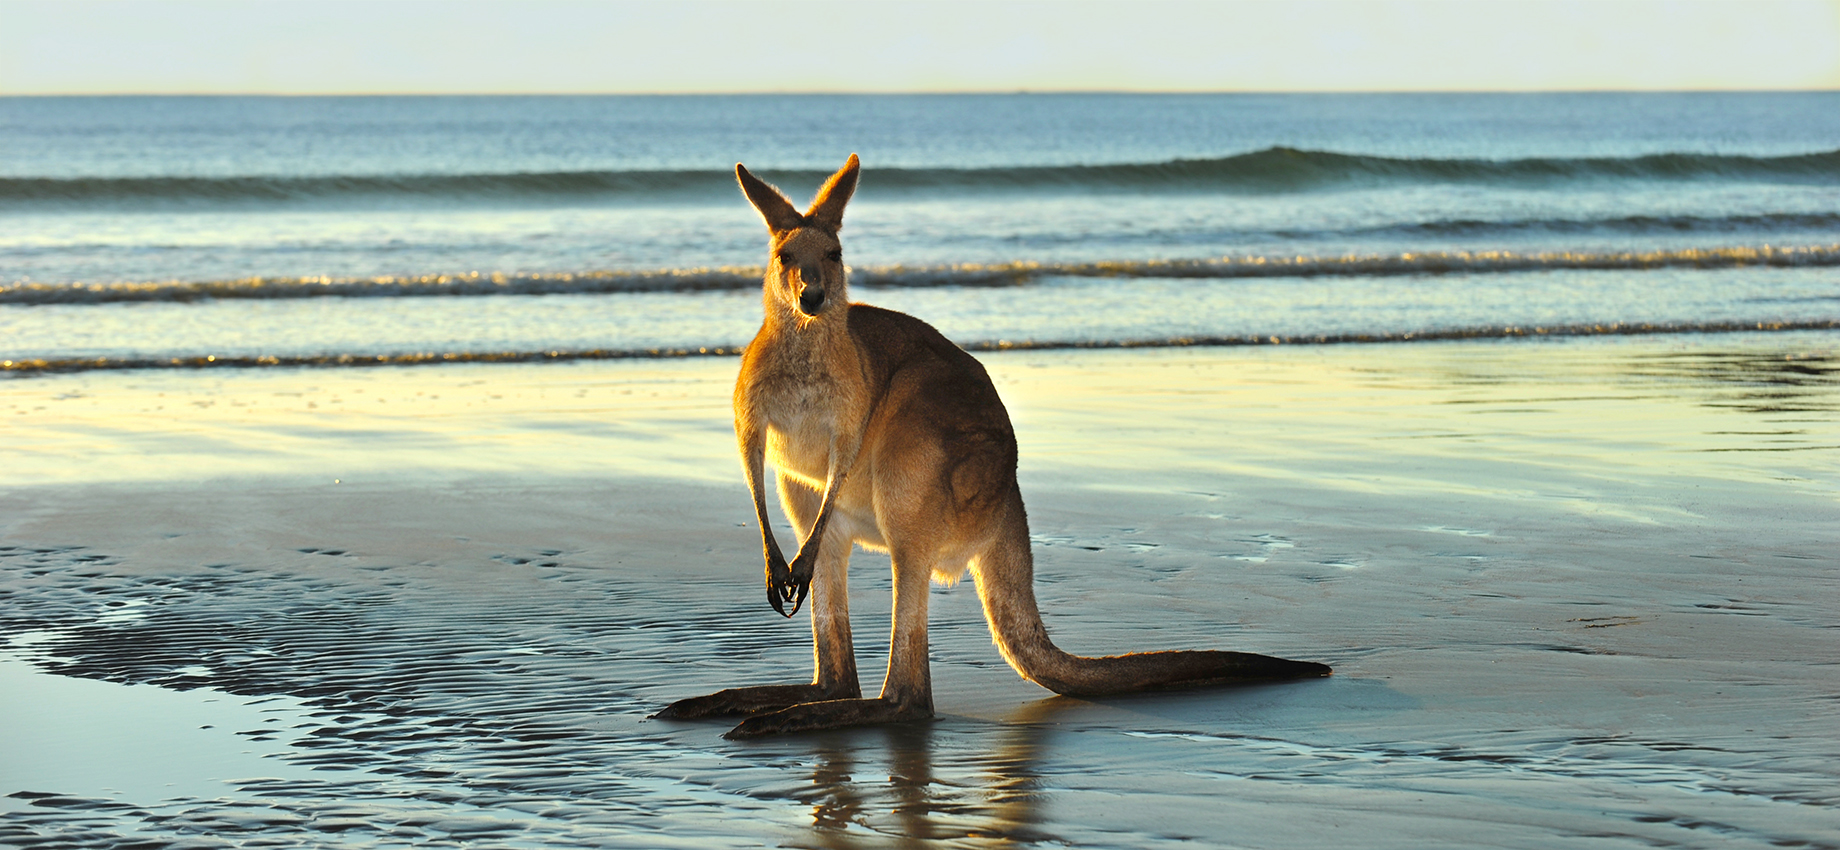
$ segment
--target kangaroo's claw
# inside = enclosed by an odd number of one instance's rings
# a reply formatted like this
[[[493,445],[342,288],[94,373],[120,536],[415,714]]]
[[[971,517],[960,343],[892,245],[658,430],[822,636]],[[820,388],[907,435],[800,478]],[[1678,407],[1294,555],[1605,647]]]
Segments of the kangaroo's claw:
[[[792,613],[787,615],[789,617],[797,614],[809,594],[810,582],[809,578],[805,579],[807,580],[795,582],[793,587],[788,588],[789,594],[796,591],[796,596],[790,599],[793,603]]]
[[[799,556],[795,557],[790,566],[783,575],[780,587],[784,600],[792,603],[792,611],[784,614],[788,617],[796,615],[809,593],[810,584],[814,573],[813,563],[815,559],[810,552],[802,551]]]
[[[793,616],[784,610],[781,593],[779,589],[770,578],[767,583],[767,594],[768,600],[773,609],[783,617],[788,617]]]
[[[793,585],[790,572],[782,560],[769,558],[766,568],[766,587],[768,600],[773,609],[782,616],[789,618],[797,613],[798,608],[796,604],[791,614],[785,610],[783,602],[793,600]]]
[[[803,582],[788,580],[777,583],[770,579],[768,583],[768,598],[775,611],[788,618],[795,616],[801,608],[809,593],[809,580]],[[793,603],[790,612],[783,605],[787,602]]]
[[[769,602],[776,612],[788,618],[796,615],[809,594],[812,570],[809,560],[796,559],[790,568],[782,561],[769,558],[766,570],[766,588]],[[784,607],[787,602],[793,603],[790,612]]]

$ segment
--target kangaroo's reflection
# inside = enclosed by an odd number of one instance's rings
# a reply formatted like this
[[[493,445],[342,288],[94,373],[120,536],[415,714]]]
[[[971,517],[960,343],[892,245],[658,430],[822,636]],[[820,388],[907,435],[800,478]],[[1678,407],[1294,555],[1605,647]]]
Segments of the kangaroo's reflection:
[[[853,781],[857,763],[852,748],[827,741],[816,750],[817,762],[812,775],[812,786],[809,799],[813,808],[813,826],[820,837],[842,838],[847,828],[862,821],[864,802]],[[822,847],[850,847],[849,841],[824,841]]]
[[[1059,696],[1024,704],[1003,719],[988,749],[975,745],[967,754],[950,756],[935,772],[936,729],[930,724],[890,726],[873,733],[825,736],[817,741],[811,789],[802,797],[812,804],[814,846],[827,848],[924,847],[944,840],[955,846],[1002,845],[1056,841],[1044,828],[1040,766],[1053,718],[1081,701]]]

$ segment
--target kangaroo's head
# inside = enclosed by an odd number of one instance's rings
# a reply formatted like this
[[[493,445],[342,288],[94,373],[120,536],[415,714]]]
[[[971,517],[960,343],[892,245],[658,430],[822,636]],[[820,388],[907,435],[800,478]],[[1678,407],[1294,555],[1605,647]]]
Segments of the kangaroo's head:
[[[737,164],[735,173],[743,191],[769,228],[771,249],[765,283],[765,300],[770,318],[777,310],[804,325],[828,315],[842,315],[848,304],[847,284],[839,237],[844,209],[856,188],[860,165],[858,157],[852,153],[845,165],[823,184],[807,212],[801,215],[782,192],[751,174],[743,165]]]

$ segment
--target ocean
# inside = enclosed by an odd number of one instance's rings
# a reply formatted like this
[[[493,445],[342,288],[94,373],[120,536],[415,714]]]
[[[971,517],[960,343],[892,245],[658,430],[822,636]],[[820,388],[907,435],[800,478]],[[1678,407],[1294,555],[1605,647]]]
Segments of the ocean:
[[[1840,328],[1840,92],[1630,94],[1097,94],[400,97],[0,97],[0,368],[17,375],[66,370],[684,356],[736,351],[757,328],[765,229],[734,187],[737,160],[802,200],[853,151],[865,170],[843,234],[856,299],[917,314],[969,349],[1423,340],[1616,333],[1783,331]]]

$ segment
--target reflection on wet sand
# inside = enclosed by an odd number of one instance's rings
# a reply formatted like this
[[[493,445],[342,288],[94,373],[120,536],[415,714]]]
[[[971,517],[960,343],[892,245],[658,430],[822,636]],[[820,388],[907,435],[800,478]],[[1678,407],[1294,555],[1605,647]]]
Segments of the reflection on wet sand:
[[[812,806],[812,827],[821,847],[845,848],[855,846],[845,831],[864,822],[864,793],[855,786],[855,774],[859,767],[853,748],[845,746],[821,746],[815,751],[816,763],[813,769],[810,788],[795,796]]]
[[[1000,828],[993,831],[993,836],[1026,843],[1056,841],[1055,836],[1044,828],[1047,820],[1043,805],[1046,799],[1041,772],[1053,718],[1077,704],[1077,700],[1056,696],[1024,704],[1004,719],[1006,730],[996,751],[987,759],[986,768],[990,781],[991,822]]]
[[[812,805],[811,834],[815,847],[840,850],[886,846],[890,836],[900,840],[895,846],[927,847],[943,841],[973,846],[1057,842],[1057,837],[1046,829],[1040,771],[1053,718],[1079,702],[1061,697],[1050,697],[1025,704],[1004,717],[990,752],[966,756],[966,776],[982,784],[959,787],[935,773],[938,730],[931,724],[883,727],[874,736],[822,735],[816,738],[810,787],[796,797]],[[886,781],[880,781],[870,765],[886,759]]]
[[[1630,374],[1651,379],[1679,382],[1687,386],[1714,385],[1716,397],[1702,402],[1707,406],[1755,414],[1840,412],[1840,358],[1828,353],[1792,354],[1710,351],[1657,354],[1633,357],[1627,361]]]

